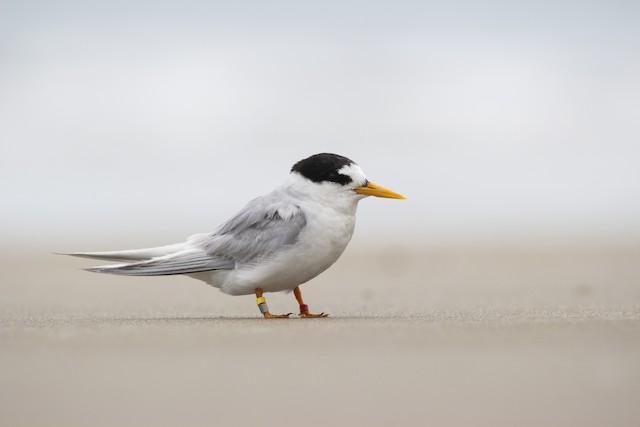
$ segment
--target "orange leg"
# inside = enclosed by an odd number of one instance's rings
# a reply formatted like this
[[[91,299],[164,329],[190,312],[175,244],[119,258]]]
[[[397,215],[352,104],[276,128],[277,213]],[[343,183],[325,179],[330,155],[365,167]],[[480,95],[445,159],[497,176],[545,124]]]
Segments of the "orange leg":
[[[309,312],[308,307],[304,302],[299,287],[294,288],[294,294],[298,303],[300,306],[300,312],[299,316],[305,318],[322,318],[330,316],[324,313],[317,314],[313,314]]]
[[[261,312],[265,318],[288,318],[292,313],[287,314],[283,315],[274,315],[269,312],[266,300],[263,296],[263,290],[259,288],[255,289],[256,298],[256,302]]]

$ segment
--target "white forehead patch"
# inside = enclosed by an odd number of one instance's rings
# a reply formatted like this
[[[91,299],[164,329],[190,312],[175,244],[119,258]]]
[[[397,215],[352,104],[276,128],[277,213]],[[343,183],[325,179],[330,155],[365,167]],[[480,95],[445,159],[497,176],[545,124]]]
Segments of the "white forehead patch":
[[[358,164],[352,163],[352,164],[344,166],[338,170],[338,173],[344,175],[351,177],[354,183],[359,185],[363,185],[366,183],[367,179],[363,171]]]

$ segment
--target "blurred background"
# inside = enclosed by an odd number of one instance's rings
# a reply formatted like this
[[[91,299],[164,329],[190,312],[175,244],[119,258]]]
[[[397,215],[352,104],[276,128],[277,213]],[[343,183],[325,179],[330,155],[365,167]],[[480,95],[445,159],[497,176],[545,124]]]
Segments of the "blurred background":
[[[265,1],[21,1],[0,1],[0,353],[0,424],[13,426],[174,425],[444,426],[639,425],[640,351],[640,2],[634,1]],[[406,201],[367,199],[360,203],[355,239],[335,266],[302,288],[312,311],[329,311],[329,319],[272,323],[261,320],[252,296],[228,297],[188,277],[132,278],[92,274],[79,270],[97,263],[53,254],[58,252],[111,250],[167,244],[214,229],[248,202],[283,182],[295,162],[317,152],[336,152],[358,161],[372,181],[408,196]],[[267,295],[273,313],[297,309],[291,294]]]
[[[640,237],[640,93],[639,4],[627,1],[553,2],[458,1],[448,2],[307,2],[125,1],[28,1],[2,3],[0,13],[0,192],[2,199],[1,246],[65,251],[122,247],[125,239],[151,244],[166,243],[215,228],[252,198],[267,192],[284,180],[293,162],[318,152],[337,152],[358,161],[371,180],[408,196],[406,204],[368,199],[361,206],[355,243],[436,244],[487,242],[637,242]]]

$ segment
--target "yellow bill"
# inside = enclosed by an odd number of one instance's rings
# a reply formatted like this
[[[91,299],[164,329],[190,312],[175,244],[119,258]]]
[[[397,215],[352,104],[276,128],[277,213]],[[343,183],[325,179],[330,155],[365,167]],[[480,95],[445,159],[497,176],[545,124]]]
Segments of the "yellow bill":
[[[362,195],[372,196],[385,198],[400,199],[406,199],[405,197],[393,191],[386,188],[380,186],[369,181],[366,186],[358,187],[354,189],[355,192]]]

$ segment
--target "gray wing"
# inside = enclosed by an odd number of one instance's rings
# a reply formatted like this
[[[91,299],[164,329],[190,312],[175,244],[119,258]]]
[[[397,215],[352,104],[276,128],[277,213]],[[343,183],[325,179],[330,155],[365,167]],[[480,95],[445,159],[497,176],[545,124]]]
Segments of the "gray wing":
[[[184,274],[234,268],[235,264],[228,259],[212,257],[201,251],[199,252],[192,251],[188,252],[180,252],[168,256],[156,258],[148,261],[88,268],[87,271],[132,276],[154,276]]]
[[[88,271],[125,275],[146,276],[184,274],[234,268],[239,264],[251,264],[273,256],[297,242],[300,233],[306,225],[306,218],[300,207],[291,202],[284,194],[271,194],[255,199],[213,233],[192,236],[185,244],[184,249],[172,254],[141,262],[92,268]]]
[[[300,207],[290,201],[283,201],[284,195],[271,194],[251,201],[246,207],[220,227],[213,233],[205,244],[205,252],[212,256],[222,256],[227,257],[240,264],[255,263],[265,258],[271,257],[297,242],[300,234],[306,225],[306,218]]]

